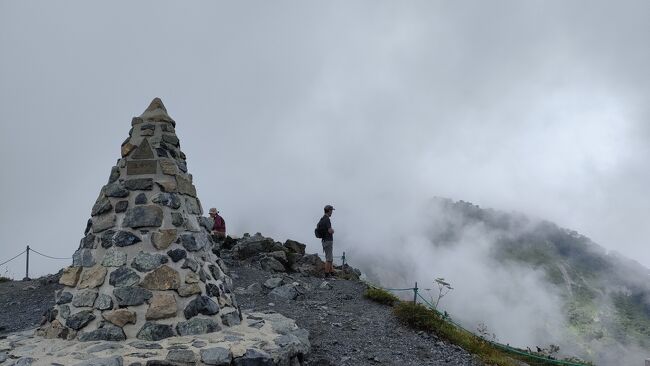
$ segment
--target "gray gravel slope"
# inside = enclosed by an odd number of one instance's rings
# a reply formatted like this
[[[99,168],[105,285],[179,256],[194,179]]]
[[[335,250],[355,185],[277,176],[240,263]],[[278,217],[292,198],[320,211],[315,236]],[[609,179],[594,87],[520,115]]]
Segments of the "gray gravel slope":
[[[237,298],[243,310],[276,311],[294,319],[300,327],[309,330],[312,344],[312,352],[307,361],[307,365],[429,365],[478,366],[483,364],[470,354],[458,346],[446,343],[429,334],[414,331],[400,324],[393,315],[391,308],[368,300],[362,297],[366,287],[362,282],[342,280],[331,280],[332,289],[322,289],[318,288],[325,279],[293,273],[288,281],[300,282],[303,293],[295,301],[268,297],[269,289],[263,288],[261,293],[238,293]],[[271,277],[281,276],[238,263],[231,266],[231,273],[235,287],[245,288],[254,283],[262,284]]]

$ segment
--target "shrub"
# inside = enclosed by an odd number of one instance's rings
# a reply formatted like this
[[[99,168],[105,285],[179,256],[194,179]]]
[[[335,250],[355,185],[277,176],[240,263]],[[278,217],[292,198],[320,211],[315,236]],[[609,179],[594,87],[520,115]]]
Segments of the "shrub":
[[[0,276],[0,283],[5,282],[13,281],[10,278],[2,276]]]
[[[376,302],[386,305],[392,306],[400,301],[399,298],[384,290],[372,287],[369,287],[364,294],[365,297]]]

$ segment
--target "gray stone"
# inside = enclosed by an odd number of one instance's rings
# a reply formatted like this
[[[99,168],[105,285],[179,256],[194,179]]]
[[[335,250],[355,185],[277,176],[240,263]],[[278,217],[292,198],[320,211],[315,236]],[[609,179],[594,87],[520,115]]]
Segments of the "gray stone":
[[[59,305],[60,314],[63,319],[67,319],[69,317],[70,313],[70,309],[68,305],[61,305],[60,307]]]
[[[246,259],[260,254],[261,253],[266,253],[278,251],[282,251],[283,247],[271,239],[256,235],[256,236],[240,239],[237,244],[233,248],[233,253],[237,259]]]
[[[113,290],[113,294],[115,297],[119,306],[133,306],[142,304],[153,296],[151,291],[143,288],[137,287],[118,287]]]
[[[147,204],[148,201],[145,193],[141,193],[137,195],[134,200],[134,204],[138,205],[142,205]]]
[[[201,236],[197,235],[196,237],[192,234],[181,234],[179,238],[180,242],[185,249],[191,252],[199,251],[205,247],[206,241]]]
[[[196,197],[196,189],[192,183],[188,180],[183,178],[180,176],[176,176],[177,186],[178,192],[182,194],[188,195],[194,197]]]
[[[105,294],[99,294],[95,302],[94,307],[99,310],[111,310],[113,307],[113,303],[112,299],[109,295]]]
[[[220,326],[214,319],[210,318],[202,318],[196,317],[184,322],[179,322],[176,327],[177,331],[180,336],[195,335],[210,333],[215,332],[221,330]]]
[[[89,310],[85,310],[71,315],[66,319],[66,326],[75,330],[80,330],[90,322],[95,319],[95,315]]]
[[[155,196],[152,200],[152,202],[164,206],[169,207],[173,209],[178,209],[181,205],[180,199],[176,193],[170,193],[162,192]]]
[[[332,285],[328,282],[327,281],[323,281],[319,286],[319,289],[328,290],[332,289]]]
[[[233,364],[236,366],[273,366],[274,364],[272,356],[265,352],[261,350],[253,349],[247,349],[244,355],[233,360]]]
[[[240,314],[238,310],[234,308],[223,308],[221,314],[221,318],[224,325],[228,326],[232,326],[240,324],[241,322]]]
[[[283,264],[276,259],[272,257],[265,257],[260,260],[260,262],[261,268],[266,271],[280,272],[284,272],[287,270],[286,269]]]
[[[156,148],[156,153],[159,158],[168,158],[169,156],[166,151],[165,149],[160,148]]]
[[[122,198],[128,197],[129,193],[129,191],[125,188],[123,184],[119,182],[115,182],[110,184],[105,185],[102,189],[102,191],[107,197]]]
[[[176,161],[176,163],[178,167],[182,172],[187,173],[187,167],[186,162],[182,161]]]
[[[155,130],[155,124],[148,123],[141,126],[141,131],[146,130],[156,131]]]
[[[132,159],[141,160],[148,159],[152,159],[154,158],[152,149],[151,148],[147,138],[144,138],[142,142],[140,143],[131,156]]]
[[[93,267],[96,263],[92,251],[88,249],[78,249],[73,255],[73,267]]]
[[[9,357],[7,352],[0,352],[0,364],[1,364],[7,360],[8,358]]]
[[[107,197],[102,195],[96,202],[92,208],[91,212],[91,216],[96,216],[110,211],[114,208],[113,207],[110,201]]]
[[[109,248],[114,245],[120,247],[124,247],[128,246],[133,245],[141,241],[140,237],[130,232],[121,230],[118,231],[110,230],[103,233],[101,237],[101,243],[103,248]]]
[[[22,357],[18,359],[12,366],[30,366],[36,361],[38,361],[36,359],[29,357]]]
[[[258,283],[253,283],[246,288],[246,293],[249,294],[258,294],[262,292],[262,286]]]
[[[287,284],[286,285],[280,286],[272,290],[269,294],[270,297],[283,299],[294,300],[299,294],[299,293],[293,284]]]
[[[306,245],[293,240],[288,240],[284,243],[284,247],[290,250],[291,252],[296,253],[300,255],[305,255],[305,253]]]
[[[184,225],[185,221],[185,220],[182,214],[181,213],[173,212],[171,213],[172,219],[172,224],[177,227],[182,226]]]
[[[202,214],[202,210],[200,205],[197,199],[192,197],[186,197],[186,202],[187,212],[191,214],[197,215],[201,215]],[[178,176],[177,179],[178,181]]]
[[[126,169],[127,167],[126,175],[136,175],[153,174],[157,173],[157,160],[132,160],[126,162]]]
[[[196,348],[202,348],[206,346],[207,346],[207,342],[206,342],[202,340],[197,340],[193,342],[192,341],[192,346]]]
[[[137,338],[142,340],[151,341],[158,341],[167,338],[173,337],[176,335],[172,326],[164,324],[160,324],[147,321],[143,326],[137,334]]]
[[[173,242],[177,239],[177,229],[161,229],[158,231],[156,231],[151,234],[151,241],[153,245],[156,249],[163,250],[168,248],[171,244]]]
[[[193,284],[185,284],[180,286],[177,291],[178,291],[179,296],[183,297],[187,297],[198,294],[201,294],[201,290],[200,286],[196,283],[191,283]]]
[[[140,349],[160,349],[164,348],[160,345],[161,344],[148,342],[140,341],[135,341],[130,343],[129,344],[129,345],[135,348]]]
[[[115,182],[119,178],[120,174],[120,170],[118,166],[113,166],[111,169],[111,171],[108,182],[109,184]]]
[[[197,360],[197,356],[192,350],[186,349],[188,350],[180,349],[173,349],[168,352],[166,359],[167,360],[172,362],[176,362],[186,364],[191,363],[189,364],[194,364]]]
[[[94,233],[98,233],[111,228],[115,226],[116,220],[116,214],[107,214],[97,217],[93,218],[92,228]]]
[[[121,344],[117,343],[99,343],[94,346],[90,347],[85,351],[88,353],[95,353],[105,351],[105,350],[122,349],[123,347]]]
[[[193,271],[193,272],[197,272],[198,268],[198,264],[197,261],[191,258],[186,258],[182,266],[180,267],[183,269],[189,269]]]
[[[164,255],[160,254],[151,254],[140,251],[135,257],[131,263],[132,267],[141,272],[147,272],[159,267],[163,264],[168,262],[168,258]]]
[[[210,272],[215,280],[219,280],[223,278],[224,276],[224,274],[222,270],[216,265],[208,265]]]
[[[95,358],[73,365],[76,366],[123,366],[123,360],[122,356],[111,356],[113,357],[99,358]]]
[[[169,143],[175,146],[177,146],[179,145],[179,141],[177,137],[175,135],[167,134],[163,134],[162,136],[162,140],[167,143]]]
[[[175,129],[173,125],[167,124],[162,124],[160,125],[163,132],[166,132],[175,133]]]
[[[232,353],[229,348],[217,347],[212,348],[204,349],[200,349],[201,361],[207,365],[211,365],[226,366],[231,365],[232,357]]]
[[[78,339],[83,342],[86,341],[123,341],[127,338],[122,328],[116,326],[111,324],[106,324],[101,328],[87,332],[79,332]],[[87,351],[90,352],[90,350]]]
[[[283,280],[279,277],[272,277],[265,281],[264,286],[265,287],[269,289],[273,289],[281,285]]]
[[[199,314],[206,315],[214,315],[218,313],[220,309],[218,304],[213,301],[210,297],[204,296],[197,296],[196,298],[190,301],[184,310],[184,315],[186,319],[190,319]]]
[[[56,299],[56,304],[59,305],[66,304],[71,302],[73,298],[73,295],[69,292],[62,292],[58,297],[57,301]]]
[[[198,218],[199,225],[206,229],[207,231],[211,231],[214,223],[212,219],[207,217],[201,216]]]
[[[121,266],[112,272],[109,276],[109,285],[116,287],[125,287],[136,286],[140,281],[140,276],[136,272],[129,268],[125,266]]]
[[[74,297],[72,304],[77,307],[92,307],[98,295],[97,291],[91,290],[84,290],[86,291],[81,291],[77,293]]]
[[[159,206],[150,205],[146,206],[138,206],[127,210],[123,222],[123,226],[134,228],[147,227],[158,227],[162,225],[163,213],[162,209]]]
[[[102,261],[102,265],[106,267],[119,267],[125,265],[127,261],[127,253],[120,250],[113,248],[109,248],[106,252]]]
[[[115,205],[115,212],[117,213],[121,213],[126,211],[128,207],[128,201],[124,200],[120,201],[118,201]]]
[[[219,297],[221,292],[219,288],[216,284],[208,283],[206,285],[206,293],[208,296],[215,297]]]
[[[186,250],[178,249],[168,250],[167,254],[171,259],[173,262],[177,262],[181,260],[182,259],[186,258],[187,254]]]
[[[269,257],[271,257],[275,259],[284,265],[288,264],[286,252],[282,251],[273,251],[275,252],[270,252],[266,254]]]
[[[95,241],[96,237],[96,236],[90,233],[88,233],[85,237],[81,239],[80,246],[80,248],[89,249],[94,249],[96,245]]]

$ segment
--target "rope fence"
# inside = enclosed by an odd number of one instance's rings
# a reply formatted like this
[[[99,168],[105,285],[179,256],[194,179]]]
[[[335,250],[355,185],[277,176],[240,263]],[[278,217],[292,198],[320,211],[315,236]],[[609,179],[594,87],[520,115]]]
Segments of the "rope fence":
[[[56,257],[41,253],[41,252],[34,249],[27,245],[25,250],[13,257],[1,263],[0,262],[0,266],[4,265],[20,257],[21,255],[26,254],[25,265],[26,266],[25,271],[25,276],[22,280],[30,280],[29,273],[29,255],[31,251],[41,256],[49,259],[60,260],[68,260],[73,258],[71,257]]]
[[[372,283],[368,281],[362,281],[369,286],[383,290],[393,292],[412,291],[414,294],[414,303],[418,303],[418,299],[428,308],[435,312],[442,317],[448,322],[463,331],[471,334],[481,339],[496,348],[500,349],[505,352],[513,354],[541,362],[545,365],[578,366],[586,366],[586,364],[572,362],[545,357],[515,348],[507,344],[503,344],[498,342],[492,341],[467,329],[453,320],[451,318],[447,312],[442,313],[430,302],[419,293],[419,289],[416,282],[414,287],[410,288],[386,288]]]

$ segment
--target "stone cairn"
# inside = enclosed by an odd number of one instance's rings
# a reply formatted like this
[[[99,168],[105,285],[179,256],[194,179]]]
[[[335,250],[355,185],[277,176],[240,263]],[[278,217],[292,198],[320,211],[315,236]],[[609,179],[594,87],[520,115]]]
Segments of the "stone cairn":
[[[242,317],[231,291],[232,281],[224,272],[224,263],[212,251],[214,244],[209,232],[210,220],[202,216],[202,208],[186,164],[186,156],[180,149],[179,140],[175,133],[175,124],[160,99],[155,98],[141,116],[133,118],[129,137],[121,144],[121,158],[111,170],[108,182],[101,190],[91,212],[91,216],[78,250],[73,254],[73,265],[64,270],[59,282],[66,286],[56,294],[56,306],[46,314],[46,321],[37,334],[50,338],[119,341],[132,338],[155,341],[171,337],[209,333],[241,323]]]

